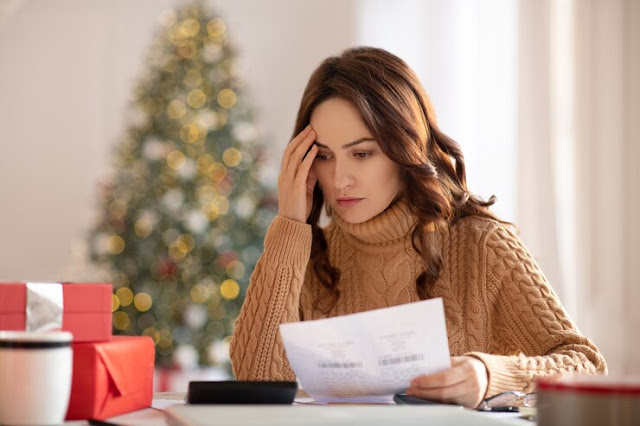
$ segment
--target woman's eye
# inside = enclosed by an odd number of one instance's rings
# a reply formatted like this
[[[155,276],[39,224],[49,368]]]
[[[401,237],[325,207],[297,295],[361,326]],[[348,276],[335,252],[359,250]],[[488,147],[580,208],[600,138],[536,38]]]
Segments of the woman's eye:
[[[331,158],[331,156],[327,154],[317,154],[316,157],[316,159],[325,160],[327,160]]]
[[[370,152],[357,152],[354,154],[357,158],[362,159],[364,159],[369,157],[373,154]]]

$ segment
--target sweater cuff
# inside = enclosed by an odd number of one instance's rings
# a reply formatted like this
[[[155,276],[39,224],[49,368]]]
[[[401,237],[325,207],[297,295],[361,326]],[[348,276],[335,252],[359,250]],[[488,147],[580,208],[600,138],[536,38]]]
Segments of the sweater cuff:
[[[478,352],[472,352],[464,355],[475,357],[484,363],[486,367],[488,375],[488,384],[486,393],[483,399],[485,399],[500,393],[508,391],[527,391],[530,383],[523,381],[522,375],[522,371],[518,364],[517,357],[510,356],[496,355]]]
[[[265,238],[264,251],[263,255],[268,263],[283,265],[303,265],[305,268],[310,258],[312,236],[311,225],[295,221],[278,215],[273,220],[266,233]]]

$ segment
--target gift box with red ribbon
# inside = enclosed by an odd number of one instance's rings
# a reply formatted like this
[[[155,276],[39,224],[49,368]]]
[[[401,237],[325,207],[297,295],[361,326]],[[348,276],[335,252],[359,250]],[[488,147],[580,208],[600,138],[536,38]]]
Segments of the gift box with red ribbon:
[[[102,341],[109,340],[112,333],[112,285],[99,283],[46,283],[24,282],[22,283],[0,283],[0,330],[23,330],[37,332],[55,330],[62,330],[71,332],[75,342]]]
[[[155,348],[151,337],[113,336],[109,342],[73,343],[73,375],[70,402],[66,418],[70,420],[90,419],[91,418],[103,420],[107,418],[149,407],[152,401]]]

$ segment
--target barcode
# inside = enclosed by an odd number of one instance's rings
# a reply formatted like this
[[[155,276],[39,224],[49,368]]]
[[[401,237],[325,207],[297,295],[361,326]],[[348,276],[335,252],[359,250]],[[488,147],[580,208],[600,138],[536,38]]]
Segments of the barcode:
[[[364,363],[360,362],[347,362],[343,363],[331,362],[326,362],[324,363],[318,363],[318,367],[321,368],[362,368]]]
[[[412,354],[410,355],[406,355],[397,357],[381,359],[379,361],[379,365],[383,366],[402,363],[423,360],[424,358],[424,354]]]

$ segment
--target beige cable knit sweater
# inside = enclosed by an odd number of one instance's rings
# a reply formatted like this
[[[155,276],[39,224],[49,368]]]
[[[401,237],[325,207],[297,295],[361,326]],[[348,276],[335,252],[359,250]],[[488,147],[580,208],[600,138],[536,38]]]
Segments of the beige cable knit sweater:
[[[580,333],[570,319],[529,252],[509,229],[494,220],[475,216],[462,218],[447,231],[442,242],[443,263],[440,276],[430,291],[430,297],[443,297],[451,356],[470,355],[484,361],[489,375],[487,397],[507,390],[532,391],[534,378],[565,372],[606,373],[606,363],[594,344]],[[311,226],[277,216],[267,231],[263,253],[254,270],[242,309],[235,326],[231,347],[231,359],[235,375],[240,380],[294,380],[295,376],[287,360],[278,327],[282,323],[323,318],[327,316],[313,308],[314,299],[327,296],[310,266]],[[362,224],[348,224],[337,217],[324,229],[331,264],[341,270],[340,298],[328,316],[336,316],[419,301],[415,286],[416,278],[422,270],[422,261],[412,247],[410,235],[416,221],[403,202],[393,205],[379,215]]]

